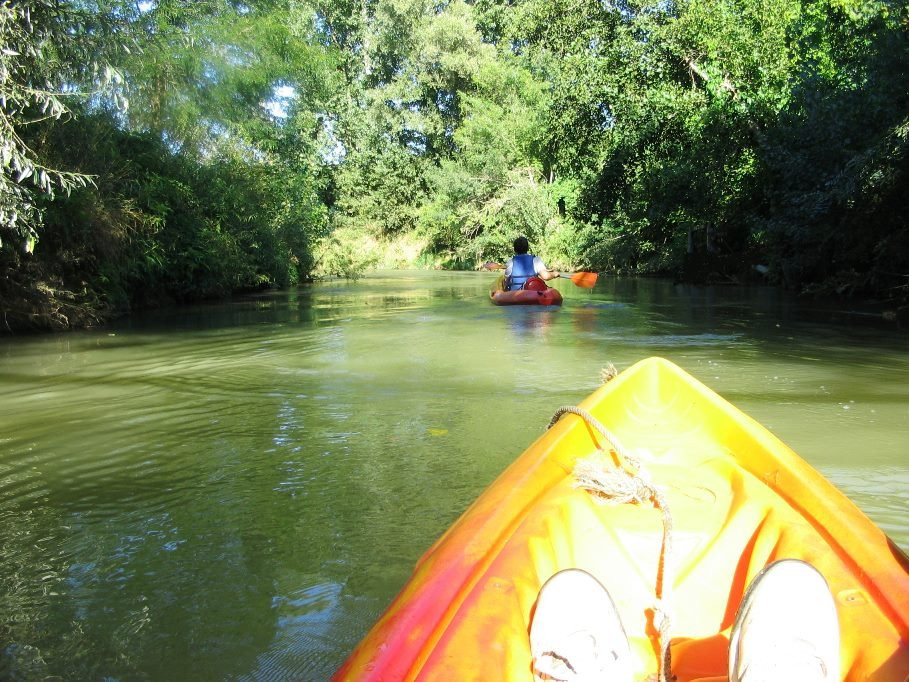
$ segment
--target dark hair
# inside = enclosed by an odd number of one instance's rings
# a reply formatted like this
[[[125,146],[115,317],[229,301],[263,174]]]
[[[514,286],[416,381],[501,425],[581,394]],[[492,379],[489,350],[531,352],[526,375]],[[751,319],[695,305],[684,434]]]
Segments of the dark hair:
[[[517,254],[524,254],[528,253],[529,249],[529,245],[528,241],[525,237],[521,236],[514,241],[513,246],[514,252]]]

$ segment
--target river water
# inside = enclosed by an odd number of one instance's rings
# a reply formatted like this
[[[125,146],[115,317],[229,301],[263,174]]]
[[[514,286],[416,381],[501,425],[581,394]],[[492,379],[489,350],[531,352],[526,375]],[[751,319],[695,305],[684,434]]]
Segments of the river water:
[[[770,288],[693,288],[665,281],[603,278],[591,292],[559,280],[566,301],[562,308],[497,308],[488,302],[489,273],[375,273],[358,282],[324,282],[294,290],[137,316],[95,331],[0,341],[0,678],[30,680],[325,679],[339,665],[403,584],[417,558],[503,468],[538,436],[558,406],[577,403],[600,383],[600,370],[612,362],[619,370],[651,354],[668,357],[768,427],[841,488],[899,544],[909,548],[909,348],[904,331],[868,324],[870,318],[793,300]]]

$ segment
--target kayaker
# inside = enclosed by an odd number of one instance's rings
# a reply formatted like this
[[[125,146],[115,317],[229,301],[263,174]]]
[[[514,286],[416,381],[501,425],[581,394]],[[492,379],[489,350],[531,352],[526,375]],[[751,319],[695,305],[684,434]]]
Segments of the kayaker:
[[[537,277],[543,280],[550,280],[560,276],[558,272],[549,270],[541,258],[529,253],[529,243],[525,236],[520,236],[513,242],[514,256],[508,260],[504,267],[504,290],[509,291],[522,289],[528,280]],[[488,269],[502,269],[502,265],[495,263],[486,263],[484,267]]]
[[[824,577],[808,563],[794,559],[782,559],[771,564],[758,574],[745,593],[730,634],[728,678],[730,682],[840,682],[839,627],[835,600]],[[530,640],[535,680],[609,680],[613,682],[631,682],[633,678],[630,645],[614,603],[608,592],[594,576],[580,569],[566,569],[554,575],[541,590],[530,631]]]

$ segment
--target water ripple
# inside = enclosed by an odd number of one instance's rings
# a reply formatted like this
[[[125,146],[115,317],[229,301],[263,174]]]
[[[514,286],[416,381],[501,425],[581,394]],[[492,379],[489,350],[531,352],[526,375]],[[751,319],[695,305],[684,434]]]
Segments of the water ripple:
[[[892,467],[864,467],[860,469],[841,467],[823,467],[822,472],[851,499],[897,544],[904,548],[909,548],[909,530],[906,523],[906,492],[909,488],[909,470]]]

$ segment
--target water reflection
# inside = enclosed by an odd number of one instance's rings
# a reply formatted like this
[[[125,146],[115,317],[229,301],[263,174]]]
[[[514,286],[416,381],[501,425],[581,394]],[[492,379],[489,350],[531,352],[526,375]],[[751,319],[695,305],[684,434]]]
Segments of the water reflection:
[[[501,314],[506,322],[509,331],[516,340],[531,338],[545,338],[547,332],[553,325],[554,317],[561,312],[559,306],[509,306],[502,309]]]

